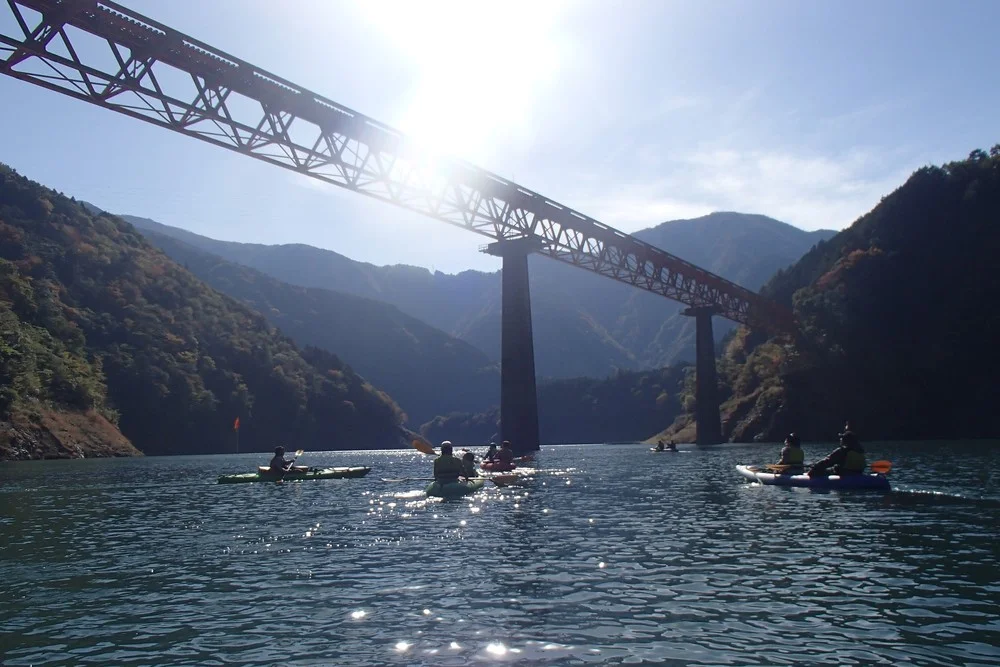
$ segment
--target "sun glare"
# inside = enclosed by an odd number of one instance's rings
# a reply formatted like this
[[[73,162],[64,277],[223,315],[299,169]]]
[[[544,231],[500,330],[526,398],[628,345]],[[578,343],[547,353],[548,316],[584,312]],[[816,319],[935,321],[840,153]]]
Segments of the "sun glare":
[[[568,41],[558,34],[559,23],[565,12],[564,1],[510,0],[501,4],[476,0],[376,1],[360,0],[356,7],[365,21],[416,70],[415,79],[403,98],[394,124],[414,139],[437,150],[475,161],[488,160],[498,147],[530,137],[532,116],[544,95],[546,85],[553,81],[567,57]]]

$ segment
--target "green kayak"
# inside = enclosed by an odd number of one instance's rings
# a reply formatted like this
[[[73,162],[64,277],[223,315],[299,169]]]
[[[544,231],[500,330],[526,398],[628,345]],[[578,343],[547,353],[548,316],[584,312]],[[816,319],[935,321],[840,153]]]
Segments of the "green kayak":
[[[250,473],[222,475],[218,478],[218,483],[222,484],[233,483],[272,482],[280,480],[289,481],[352,478],[363,477],[372,469],[368,467],[337,467],[318,469],[312,469],[302,472],[290,472],[280,475],[269,472],[267,468],[261,467],[257,473]]]
[[[465,482],[458,482],[442,485],[436,480],[426,487],[425,492],[428,496],[439,497],[446,499],[452,499],[459,498],[474,493],[483,487],[485,480],[481,479],[476,479]]]

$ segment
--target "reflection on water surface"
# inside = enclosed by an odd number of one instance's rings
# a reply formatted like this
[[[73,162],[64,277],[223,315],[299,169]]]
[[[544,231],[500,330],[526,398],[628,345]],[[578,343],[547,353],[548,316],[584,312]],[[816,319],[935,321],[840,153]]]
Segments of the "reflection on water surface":
[[[1000,447],[968,446],[957,459],[935,444],[869,444],[872,456],[894,460],[893,483],[902,490],[888,494],[820,492],[748,485],[732,467],[773,458],[777,446],[730,446],[654,455],[644,446],[545,447],[535,475],[514,487],[488,487],[473,497],[447,503],[423,497],[424,481],[381,481],[428,476],[430,461],[414,452],[308,453],[312,465],[373,465],[367,478],[278,484],[215,485],[216,475],[249,468],[258,462],[252,455],[6,464],[0,470],[0,662],[5,665],[108,664],[466,664],[470,662],[529,664],[989,664],[1000,664],[1000,583],[996,537],[1000,523]],[[808,456],[816,459],[826,448],[806,446]]]

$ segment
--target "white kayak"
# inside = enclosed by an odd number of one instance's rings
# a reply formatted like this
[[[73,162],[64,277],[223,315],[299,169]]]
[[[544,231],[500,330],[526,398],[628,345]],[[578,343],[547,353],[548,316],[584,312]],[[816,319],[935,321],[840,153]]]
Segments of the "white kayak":
[[[824,477],[810,477],[805,474],[776,474],[755,466],[736,465],[738,473],[749,480],[765,485],[793,487],[830,489],[862,489],[887,491],[891,489],[889,482],[885,475],[877,473],[841,476],[835,475]]]

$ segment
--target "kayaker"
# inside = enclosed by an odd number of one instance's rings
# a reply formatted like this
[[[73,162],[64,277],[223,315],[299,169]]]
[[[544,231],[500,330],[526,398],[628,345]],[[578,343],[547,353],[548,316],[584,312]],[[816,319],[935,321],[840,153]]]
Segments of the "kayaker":
[[[490,442],[488,449],[484,457],[484,460],[489,461],[496,459],[498,453],[497,450],[497,446],[495,442]]]
[[[457,482],[459,477],[464,474],[463,461],[453,456],[453,447],[451,441],[443,441],[440,447],[440,456],[435,459],[433,468],[435,481],[443,485]]]
[[[285,450],[282,446],[277,446],[274,451],[274,456],[269,463],[270,471],[276,473],[289,471],[294,463],[294,460],[287,460],[284,458]]]
[[[780,458],[776,465],[787,466],[782,472],[786,474],[796,474],[801,473],[804,465],[804,452],[801,447],[800,438],[794,433],[790,433],[784,441],[784,446],[781,451]]]
[[[676,445],[675,441],[671,440],[667,446],[669,450],[674,452],[678,451],[677,445]]]
[[[463,471],[462,477],[471,478],[477,476],[475,457],[473,453],[467,450],[462,457]]]
[[[665,448],[664,442],[661,440],[659,440],[655,448],[656,453],[657,452],[663,452]]]
[[[505,440],[501,443],[501,447],[496,456],[496,460],[505,465],[513,465],[514,455],[510,441]]]
[[[866,463],[864,451],[857,437],[849,428],[849,423],[845,432],[839,434],[840,446],[825,458],[812,466],[808,473],[810,477],[825,476],[831,474],[841,475],[863,474]]]

